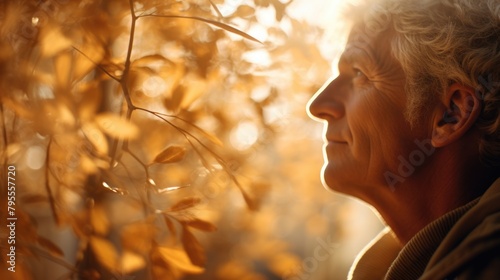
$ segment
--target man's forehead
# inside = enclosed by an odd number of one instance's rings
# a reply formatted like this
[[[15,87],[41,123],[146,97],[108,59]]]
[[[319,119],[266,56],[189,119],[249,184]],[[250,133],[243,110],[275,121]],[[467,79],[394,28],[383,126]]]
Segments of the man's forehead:
[[[390,41],[391,35],[387,32],[383,32],[368,34],[363,25],[357,24],[352,28],[341,59],[347,62],[351,62],[354,60],[368,60],[375,64],[382,64],[384,59],[388,59],[387,54],[390,54]]]
[[[368,60],[374,62],[375,49],[372,42],[363,36],[361,36],[351,33],[351,36],[349,36],[349,39],[345,46],[344,50],[341,57],[341,61],[349,63],[353,63],[361,60],[362,61]]]

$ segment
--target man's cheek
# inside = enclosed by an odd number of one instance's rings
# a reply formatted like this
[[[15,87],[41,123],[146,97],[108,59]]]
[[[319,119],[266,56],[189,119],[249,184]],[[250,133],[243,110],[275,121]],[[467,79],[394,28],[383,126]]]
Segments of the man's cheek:
[[[363,162],[367,159],[370,153],[373,140],[370,136],[368,128],[362,127],[357,127],[356,131],[351,133],[353,133],[352,138],[352,142],[350,147],[353,155],[358,161]]]

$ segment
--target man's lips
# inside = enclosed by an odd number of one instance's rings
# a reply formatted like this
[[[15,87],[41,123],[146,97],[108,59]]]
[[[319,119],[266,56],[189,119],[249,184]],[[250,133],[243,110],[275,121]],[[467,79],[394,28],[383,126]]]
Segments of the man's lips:
[[[330,143],[343,144],[347,144],[348,142],[345,137],[346,135],[346,133],[344,133],[341,131],[337,129],[328,128],[325,132],[324,137],[325,142]]]

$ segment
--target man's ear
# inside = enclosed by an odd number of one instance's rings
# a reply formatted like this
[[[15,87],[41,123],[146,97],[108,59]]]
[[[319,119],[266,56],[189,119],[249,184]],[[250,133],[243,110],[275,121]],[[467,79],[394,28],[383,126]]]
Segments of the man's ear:
[[[479,116],[481,111],[481,102],[475,91],[472,87],[454,83],[447,88],[447,90],[441,99],[442,104],[436,110],[433,120],[433,128],[431,142],[434,147],[442,147],[454,142],[464,135],[473,125]]]

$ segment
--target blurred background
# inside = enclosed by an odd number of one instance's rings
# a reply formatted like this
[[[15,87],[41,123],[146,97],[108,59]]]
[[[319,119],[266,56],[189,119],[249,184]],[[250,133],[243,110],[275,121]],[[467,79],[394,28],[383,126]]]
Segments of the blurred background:
[[[306,103],[329,77],[336,74],[336,61],[342,50],[349,27],[341,18],[343,6],[357,2],[352,0],[234,0],[102,1],[35,0],[0,2],[1,137],[2,180],[6,180],[8,166],[16,166],[16,272],[0,271],[1,279],[301,279],[344,279],[356,255],[382,228],[380,221],[365,204],[325,189],[320,180],[322,157],[322,125],[309,119],[306,112]],[[8,231],[1,226],[1,261],[5,267]],[[1,204],[7,206],[6,190],[2,189]]]

